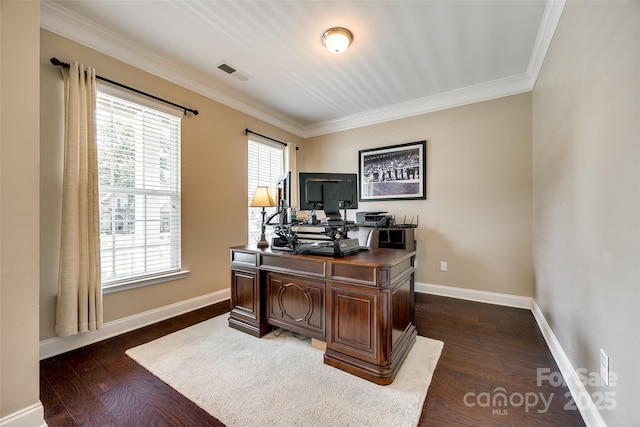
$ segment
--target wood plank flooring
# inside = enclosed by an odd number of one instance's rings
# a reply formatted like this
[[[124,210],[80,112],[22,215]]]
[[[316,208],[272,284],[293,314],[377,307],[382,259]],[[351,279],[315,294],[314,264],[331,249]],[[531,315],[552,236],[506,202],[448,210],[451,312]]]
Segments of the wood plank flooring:
[[[415,320],[419,335],[441,340],[445,344],[430,386],[420,420],[419,426],[585,426],[578,410],[574,409],[567,386],[555,387],[544,376],[560,372],[530,311],[416,293]],[[547,371],[541,371],[539,382],[538,369]]]
[[[415,319],[419,334],[444,341],[445,345],[430,386],[420,420],[419,426],[580,426],[585,425],[577,410],[573,410],[566,386],[555,387],[545,380],[539,381],[537,369],[547,369],[548,375],[559,372],[530,311],[416,293]],[[223,302],[45,360],[41,361],[41,400],[44,406],[46,423],[51,427],[74,426],[112,426],[135,427],[160,426],[223,426],[220,422],[159,380],[123,353],[130,348],[227,312],[230,303]]]

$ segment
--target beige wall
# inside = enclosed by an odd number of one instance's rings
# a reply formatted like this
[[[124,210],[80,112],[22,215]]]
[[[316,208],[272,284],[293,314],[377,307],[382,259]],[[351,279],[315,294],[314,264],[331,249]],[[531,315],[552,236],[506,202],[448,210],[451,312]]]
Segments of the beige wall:
[[[607,424],[613,426],[640,425],[640,413],[637,406],[640,393],[640,336],[638,329],[640,322],[640,101],[640,2],[576,2],[570,1],[566,5],[533,95],[534,252],[535,298],[574,367],[598,374],[600,347],[610,355],[610,370],[618,375],[618,385],[588,387],[596,402],[608,392],[610,400],[602,401],[600,413]],[[603,409],[611,399],[616,406],[614,410]]]
[[[40,72],[41,76],[41,251],[41,279],[40,299],[41,309],[40,340],[54,337],[54,323],[59,251],[61,181],[63,153],[63,85],[60,70],[49,63],[49,59],[54,56],[66,62],[75,60],[96,67],[97,74],[198,110],[200,115],[185,117],[182,122],[182,268],[192,271],[186,279],[105,295],[104,300],[105,323],[111,321],[217,291],[229,289],[228,247],[247,243],[247,138],[243,133],[246,128],[286,141],[299,142],[299,138],[249,116],[45,30],[41,30]]]
[[[525,296],[533,296],[531,237],[531,94],[523,94],[314,138],[306,141],[298,167],[299,172],[358,172],[358,150],[423,140],[427,140],[427,200],[360,202],[359,211],[387,211],[402,223],[403,218],[420,217],[417,232],[418,250],[416,278],[418,282]],[[439,270],[440,261],[448,261],[448,270],[445,274]]]
[[[18,412],[20,417],[33,425],[43,424],[43,417],[39,399],[38,323],[38,247],[39,241],[38,218],[38,119],[39,99],[38,62],[39,30],[39,2],[11,2],[1,1],[0,7],[0,213],[0,423],[10,414]]]

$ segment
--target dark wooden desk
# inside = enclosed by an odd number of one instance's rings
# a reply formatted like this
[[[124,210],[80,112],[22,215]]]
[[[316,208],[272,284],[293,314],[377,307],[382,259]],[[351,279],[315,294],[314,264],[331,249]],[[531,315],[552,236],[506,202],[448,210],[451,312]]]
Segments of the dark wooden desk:
[[[415,251],[391,249],[377,249],[343,257],[329,257],[309,255],[300,255],[257,248],[253,246],[230,247],[231,265],[231,309],[229,326],[260,338],[276,326],[327,342],[324,363],[384,386],[391,383],[415,341],[417,333],[414,324],[414,273]]]

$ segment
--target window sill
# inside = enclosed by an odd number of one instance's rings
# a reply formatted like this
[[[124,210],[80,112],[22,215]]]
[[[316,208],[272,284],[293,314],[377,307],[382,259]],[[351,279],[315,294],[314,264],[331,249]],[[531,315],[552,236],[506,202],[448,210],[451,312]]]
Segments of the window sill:
[[[108,285],[104,285],[102,289],[103,294],[108,294],[152,285],[186,278],[190,272],[189,270],[182,270],[161,275],[119,283]]]

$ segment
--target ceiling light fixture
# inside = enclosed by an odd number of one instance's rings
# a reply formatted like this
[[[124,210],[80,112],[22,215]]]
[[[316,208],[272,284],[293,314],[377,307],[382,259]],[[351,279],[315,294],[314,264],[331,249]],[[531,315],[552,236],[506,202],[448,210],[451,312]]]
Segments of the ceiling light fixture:
[[[331,53],[335,54],[339,54],[345,51],[349,46],[353,40],[353,35],[348,29],[340,27],[335,27],[329,29],[324,32],[321,39],[323,44]]]

